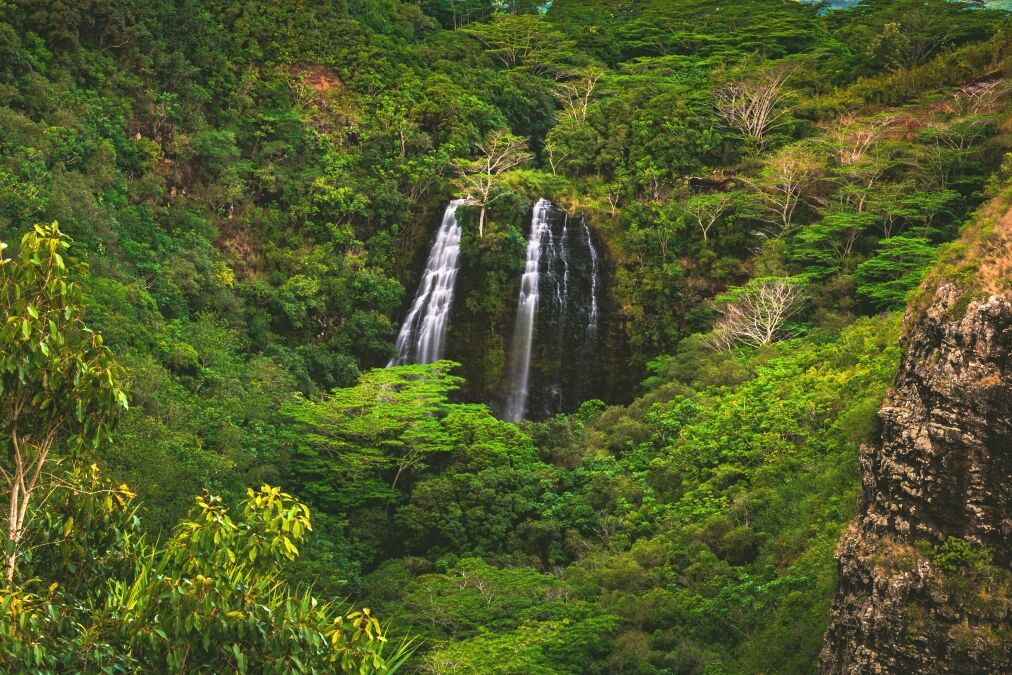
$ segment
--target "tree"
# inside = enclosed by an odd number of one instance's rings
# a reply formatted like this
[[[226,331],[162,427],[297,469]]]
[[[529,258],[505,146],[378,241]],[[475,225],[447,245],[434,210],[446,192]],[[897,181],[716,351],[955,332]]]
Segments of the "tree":
[[[930,166],[938,179],[939,186],[943,191],[949,186],[953,172],[957,171],[965,165],[973,154],[980,139],[987,129],[986,120],[978,117],[970,117],[949,123],[936,121],[929,123],[921,133],[922,147],[921,156],[924,162]]]
[[[862,0],[852,9],[833,18],[844,26],[841,33],[856,52],[864,51],[873,65],[895,71],[924,64],[943,50],[969,42],[984,40],[995,31],[998,12],[980,6],[982,2],[950,2],[946,0]]]
[[[896,142],[884,140],[893,125],[899,120],[894,116],[879,117],[868,121],[859,121],[855,114],[844,115],[829,137],[829,149],[837,160],[828,181],[839,186],[833,197],[842,210],[864,211],[869,200],[878,191],[873,189],[897,165],[896,156],[899,150]]]
[[[441,361],[433,364],[391,367],[366,372],[355,387],[335,390],[322,401],[303,400],[285,407],[283,411],[297,428],[291,439],[296,445],[295,468],[303,478],[302,494],[311,497],[316,504],[337,509],[348,509],[376,501],[388,505],[399,497],[398,487],[409,474],[425,468],[433,455],[450,450],[452,446],[439,421],[448,409],[448,395],[461,384],[461,378],[448,374],[453,362]]]
[[[543,463],[530,438],[515,425],[495,419],[484,405],[459,405],[442,420],[444,428],[453,441],[453,451],[440,462],[440,471],[426,474],[413,486],[409,501],[398,509],[395,520],[403,534],[406,551],[435,557],[444,553],[460,555],[471,552],[483,555],[508,554],[519,550],[545,558],[553,543],[558,547],[564,524],[546,514],[557,496],[554,492],[556,469]]]
[[[831,149],[841,166],[850,166],[860,163],[871,149],[889,130],[895,118],[889,117],[878,119],[873,119],[869,122],[862,122],[854,112],[842,115],[831,135],[832,145]]]
[[[784,337],[784,327],[787,321],[799,311],[803,304],[803,284],[795,279],[784,277],[765,277],[751,280],[746,286],[733,289],[717,300],[724,304],[719,310],[721,314],[708,341],[713,349],[730,349],[742,345],[757,347],[768,345]]]
[[[424,11],[438,20],[447,28],[458,29],[474,21],[486,21],[495,8],[495,2],[491,0],[424,0],[421,4]]]
[[[844,210],[835,210],[824,214],[820,220],[803,228],[794,239],[795,252],[794,258],[804,260],[807,274],[829,274],[840,270],[853,251],[855,245],[862,234],[879,219],[873,214]]]
[[[1001,78],[989,81],[974,82],[959,88],[952,92],[953,105],[949,108],[954,112],[964,115],[984,115],[994,112],[1002,96],[1006,94],[1006,84]]]
[[[562,114],[566,116],[581,122],[586,121],[587,113],[593,94],[598,82],[604,75],[605,71],[598,67],[589,67],[581,69],[563,72],[557,74],[557,89],[552,93],[562,106]]]
[[[868,210],[878,216],[881,231],[884,238],[893,237],[909,229],[916,231],[919,236],[928,236],[937,232],[935,222],[941,216],[951,216],[956,213],[961,196],[958,192],[950,189],[920,189],[911,180],[885,184],[869,196],[867,202]]]
[[[729,82],[715,92],[715,105],[718,113],[728,125],[754,142],[760,150],[766,146],[771,131],[787,122],[790,110],[787,105],[788,93],[785,86],[794,71],[790,66],[778,66],[759,73],[747,79]]]
[[[934,259],[934,248],[929,240],[924,238],[903,236],[893,236],[881,241],[875,255],[858,266],[854,275],[858,295],[878,311],[886,311],[903,306],[910,291],[917,287]]]
[[[552,127],[545,138],[544,153],[554,174],[560,167],[569,176],[585,175],[595,169],[598,152],[604,142],[596,128],[590,123],[568,114],[557,114],[556,124]]]
[[[782,236],[790,233],[794,226],[794,217],[798,208],[812,193],[813,189],[822,177],[824,172],[824,165],[820,158],[811,148],[801,145],[795,145],[784,149],[775,155],[764,165],[757,178],[748,181],[757,190],[760,200],[765,207],[766,219],[774,225],[774,236]]]
[[[99,335],[86,328],[81,288],[71,279],[64,256],[71,240],[54,225],[36,226],[22,238],[16,259],[2,258],[4,245],[0,243],[0,426],[5,446],[0,468],[9,495],[6,519],[5,575],[9,584],[14,580],[21,541],[31,499],[45,477],[44,470],[54,449],[64,442],[70,455],[89,447],[96,447],[127,407],[127,398],[120,386],[122,373]]]
[[[220,498],[204,493],[161,546],[148,543],[142,533],[134,494],[125,486],[111,487],[94,467],[64,474],[27,533],[37,552],[33,565],[36,577],[19,586],[0,590],[0,662],[40,672],[316,672],[395,673],[411,653],[409,641],[386,653],[387,635],[369,609],[349,610],[315,599],[309,589],[296,589],[284,580],[285,567],[297,559],[312,527],[308,508],[275,486],[249,490],[234,512],[224,507]]]
[[[443,574],[426,574],[411,580],[403,591],[403,602],[414,624],[433,626],[440,635],[455,638],[447,644],[442,641],[423,659],[429,672],[522,673],[593,672],[592,662],[608,652],[608,637],[617,629],[618,619],[578,598],[566,582],[552,575],[525,566],[497,567],[479,558],[463,557]],[[499,626],[499,630],[488,630],[487,626]]]
[[[716,193],[697,195],[691,197],[680,205],[682,211],[699,229],[703,237],[704,241],[708,241],[710,231],[717,222],[735,202],[735,196],[729,193],[717,192]]]
[[[545,142],[544,147],[545,157],[548,161],[549,167],[553,175],[557,175],[557,172],[560,166],[570,154],[570,151],[563,146],[559,141],[557,136],[554,136],[550,133]]]
[[[563,34],[537,15],[526,14],[512,15],[497,15],[489,23],[471,24],[460,30],[481,42],[487,53],[497,59],[507,68],[523,68],[536,75],[544,75],[572,56],[572,42]]]
[[[504,173],[530,161],[533,157],[527,150],[527,140],[504,131],[498,130],[490,133],[478,147],[480,153],[476,159],[458,161],[454,168],[458,176],[453,182],[463,192],[468,203],[480,207],[479,226],[479,235],[483,237],[486,212],[489,205],[498,199],[501,195],[498,191],[501,185],[501,178]]]

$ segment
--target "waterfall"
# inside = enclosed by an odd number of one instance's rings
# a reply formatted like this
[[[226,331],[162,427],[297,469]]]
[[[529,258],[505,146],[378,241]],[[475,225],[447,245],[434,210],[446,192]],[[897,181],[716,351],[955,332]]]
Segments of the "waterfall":
[[[599,366],[599,327],[602,322],[601,292],[603,268],[590,228],[583,217],[571,222],[568,213],[543,198],[534,207],[512,341],[510,389],[503,415],[507,420],[542,419],[561,412],[571,412],[586,399],[599,395],[603,383]]]
[[[442,358],[445,347],[446,328],[453,299],[454,286],[459,269],[460,245],[462,229],[457,223],[456,210],[465,200],[453,200],[447,207],[428,258],[427,264],[412,305],[400,329],[396,343],[398,354],[387,366],[431,363]]]
[[[526,413],[532,349],[533,345],[534,329],[540,291],[540,277],[542,246],[546,243],[554,249],[549,219],[551,203],[542,198],[534,207],[531,223],[531,230],[528,241],[525,269],[522,277],[512,344],[512,368],[511,389],[506,408],[506,420],[520,421]]]
[[[590,230],[584,219],[582,225],[585,238],[585,242],[591,258],[590,283],[591,283],[590,296],[591,304],[588,319],[586,335],[589,342],[596,340],[599,317],[599,302],[598,298],[599,272],[600,266],[598,253],[593,243]]]

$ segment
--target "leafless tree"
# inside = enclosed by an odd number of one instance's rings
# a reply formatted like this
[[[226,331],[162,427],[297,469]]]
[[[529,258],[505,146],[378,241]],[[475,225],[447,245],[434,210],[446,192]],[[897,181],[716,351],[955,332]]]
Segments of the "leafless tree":
[[[527,140],[504,131],[492,131],[478,147],[479,152],[477,159],[460,161],[453,167],[458,176],[453,182],[462,192],[469,204],[480,207],[479,228],[479,235],[483,237],[487,207],[500,197],[499,188],[502,174],[531,160],[532,156],[527,149]]]
[[[862,161],[870,150],[882,137],[886,135],[895,121],[895,117],[883,117],[866,121],[859,120],[858,116],[854,113],[849,113],[842,116],[838,121],[831,135],[833,153],[841,165],[848,166]]]
[[[793,230],[793,219],[799,205],[805,200],[813,196],[815,187],[824,176],[824,164],[812,149],[802,146],[792,146],[778,153],[769,160],[760,172],[757,178],[747,180],[759,196],[761,204],[765,207],[766,219],[775,226],[774,236],[782,236]]]
[[[803,286],[799,281],[785,277],[767,277],[753,280],[748,284],[729,293],[720,311],[721,315],[707,341],[708,346],[716,350],[727,350],[743,345],[758,347],[770,344],[785,337],[784,327],[787,321],[800,310],[803,303]]]
[[[588,108],[597,84],[606,71],[594,66],[578,70],[562,71],[557,76],[557,88],[553,93],[554,97],[559,101],[562,107],[562,114],[582,122],[586,120]]]
[[[727,193],[714,193],[694,196],[688,199],[679,206],[686,216],[698,226],[705,241],[708,241],[708,235],[712,228],[721,217],[731,206],[734,202],[734,195]]]
[[[728,83],[715,92],[715,105],[718,113],[727,124],[755,142],[760,149],[764,148],[768,140],[769,133],[774,129],[786,123],[790,110],[788,103],[788,93],[785,86],[794,71],[794,67],[785,65],[769,69],[750,78]]]
[[[991,112],[995,109],[998,99],[1007,92],[1003,80],[996,79],[987,81],[970,84],[956,90],[953,94],[956,106],[953,112],[972,115],[979,115]]]

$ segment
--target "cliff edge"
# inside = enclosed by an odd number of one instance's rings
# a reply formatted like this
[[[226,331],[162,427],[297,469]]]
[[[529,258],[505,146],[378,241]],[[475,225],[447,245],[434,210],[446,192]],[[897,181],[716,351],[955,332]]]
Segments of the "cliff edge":
[[[857,517],[838,546],[840,581],[821,657],[821,673],[1012,673],[1012,594],[1010,588],[1012,553],[1012,211],[1009,199],[1000,199],[988,206],[925,283],[906,318],[904,354],[894,386],[880,410],[880,438],[861,449],[862,488]]]

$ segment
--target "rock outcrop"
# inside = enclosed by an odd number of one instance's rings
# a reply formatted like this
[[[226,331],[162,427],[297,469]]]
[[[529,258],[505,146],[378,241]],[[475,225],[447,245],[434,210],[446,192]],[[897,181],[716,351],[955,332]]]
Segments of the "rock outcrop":
[[[930,299],[927,309],[911,309],[907,317],[906,349],[894,387],[880,411],[880,439],[861,449],[862,486],[858,517],[838,546],[840,582],[821,659],[821,673],[847,673],[1012,672],[1012,594],[1009,587],[1012,547],[1012,277],[1008,277],[1010,214],[1004,211],[964,243],[960,260],[938,272],[923,296]]]

